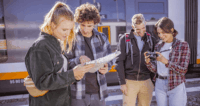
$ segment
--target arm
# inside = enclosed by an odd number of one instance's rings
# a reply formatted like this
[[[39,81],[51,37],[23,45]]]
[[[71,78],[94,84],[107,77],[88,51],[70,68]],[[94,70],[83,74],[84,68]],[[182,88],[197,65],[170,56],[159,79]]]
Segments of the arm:
[[[149,70],[154,73],[158,72],[157,71],[157,68],[156,61],[149,60],[151,61],[148,63],[146,61],[146,65]]]
[[[125,44],[125,38],[124,37],[126,36],[122,37],[121,37],[119,41],[118,48],[120,50],[121,54],[117,57],[116,62],[115,70],[116,69],[117,70],[119,78],[120,84],[121,85],[126,84],[125,79],[125,67],[124,63],[125,65],[126,56],[126,52],[125,47],[126,49]]]
[[[156,61],[150,60],[150,58],[148,63],[146,60],[147,60],[146,53],[147,52],[144,53],[146,64],[147,67],[151,72],[156,73],[157,71],[157,65]],[[153,51],[151,52],[156,51],[156,47],[159,45],[155,45],[158,43],[158,39],[157,39],[153,36],[151,36],[153,44],[153,50],[150,51]]]
[[[54,69],[54,66],[51,58],[49,53],[43,50],[33,50],[28,57],[29,59],[29,63],[28,63],[30,67],[28,70],[30,70],[31,74],[31,77],[33,81],[34,82],[36,87],[40,90],[53,90],[63,88],[75,82],[75,79],[73,70],[69,70],[65,72],[57,73],[57,70]]]
[[[107,37],[105,37],[106,39],[104,44],[104,48],[107,48],[105,49],[106,51],[106,55],[108,55],[112,53],[111,48],[111,46],[109,42]],[[110,70],[113,64],[113,61],[109,61],[111,62],[108,62],[108,70]],[[104,36],[106,36],[105,34]]]
[[[69,69],[71,69],[77,65],[80,64],[80,56],[78,52],[79,50],[77,46],[77,41],[74,46],[73,44],[73,48],[69,53],[65,53],[65,56],[68,58],[69,62]]]
[[[174,72],[178,73],[182,75],[186,75],[184,74],[188,71],[187,70],[189,64],[190,54],[190,50],[189,46],[187,42],[181,43],[182,47],[181,48],[182,50],[181,51],[180,62],[179,63],[175,62],[177,63],[170,61],[168,61],[167,65],[166,63],[166,67],[167,67],[171,70],[176,71]]]

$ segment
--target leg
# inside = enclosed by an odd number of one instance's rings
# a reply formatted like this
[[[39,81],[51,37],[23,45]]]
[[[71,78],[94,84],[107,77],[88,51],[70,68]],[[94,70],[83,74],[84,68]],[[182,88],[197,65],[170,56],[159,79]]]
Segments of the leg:
[[[88,94],[84,95],[87,96],[83,99],[72,99],[71,97],[71,106],[89,106],[90,104],[90,95]]]
[[[106,106],[105,100],[100,100],[100,95],[98,94],[93,94],[92,93],[91,98],[90,102],[91,100],[91,105],[89,106]]]
[[[141,80],[141,85],[142,85],[138,94],[138,106],[150,106],[152,98],[152,94],[154,89],[154,86],[151,80],[149,78],[148,80],[142,81]]]
[[[185,83],[183,83],[181,84],[175,88],[173,90],[169,91],[169,106],[186,106],[187,100],[187,95],[185,85]]]
[[[123,106],[135,106],[137,96],[139,89],[138,81],[128,80],[126,80],[127,90],[127,95],[123,95]]]
[[[156,80],[155,89],[155,93],[157,104],[159,106],[168,106],[168,101],[167,92],[167,88],[166,84],[164,80],[160,79],[157,78]]]

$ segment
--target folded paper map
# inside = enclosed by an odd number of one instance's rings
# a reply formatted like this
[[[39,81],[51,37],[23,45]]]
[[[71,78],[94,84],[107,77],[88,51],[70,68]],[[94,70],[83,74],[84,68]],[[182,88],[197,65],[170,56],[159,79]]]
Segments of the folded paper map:
[[[120,51],[116,51],[116,52],[110,54],[104,57],[94,60],[90,61],[85,63],[85,65],[91,64],[95,64],[94,68],[91,69],[87,72],[94,73],[100,69],[101,68],[105,66],[103,65],[111,61],[117,57],[117,56],[121,54],[121,52]]]

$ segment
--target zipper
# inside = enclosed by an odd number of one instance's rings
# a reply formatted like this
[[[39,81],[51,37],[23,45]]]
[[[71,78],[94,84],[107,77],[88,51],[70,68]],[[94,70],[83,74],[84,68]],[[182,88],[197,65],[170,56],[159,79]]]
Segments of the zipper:
[[[139,65],[139,69],[137,77],[137,81],[138,81],[140,69],[141,57],[141,51],[140,53],[140,60]]]
[[[140,64],[141,64],[141,53],[144,48],[145,42],[144,43],[141,51],[139,50],[140,51],[140,58],[139,58],[140,59],[140,62],[139,62],[139,70],[137,75],[137,82],[139,77],[139,73],[140,73]],[[139,49],[139,48],[138,48]]]

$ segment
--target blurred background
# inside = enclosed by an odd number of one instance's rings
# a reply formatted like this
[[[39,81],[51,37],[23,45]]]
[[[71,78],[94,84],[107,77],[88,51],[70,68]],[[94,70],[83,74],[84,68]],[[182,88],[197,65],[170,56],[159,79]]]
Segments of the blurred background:
[[[178,32],[177,38],[188,42],[191,50],[191,55],[190,64],[186,75],[186,79],[196,78],[200,78],[200,31],[200,1],[198,0],[59,0],[69,5],[71,9],[75,12],[76,7],[77,7],[84,3],[88,2],[95,5],[98,9],[101,17],[101,21],[96,27],[100,32],[104,32],[108,37],[110,43],[112,47],[112,51],[116,50],[117,44],[119,40],[119,34],[123,34],[131,31],[131,19],[134,14],[141,13],[143,14],[147,22],[147,32],[151,33],[153,36],[158,37],[153,32],[154,26],[157,21],[162,17],[168,17],[174,22],[175,28]],[[37,38],[39,34],[39,27],[42,23],[44,19],[45,14],[50,10],[57,0],[0,0],[0,97],[3,96],[23,94],[28,94],[23,84],[23,80],[28,74],[24,62],[24,58],[28,49]],[[117,74],[116,70],[112,69],[106,74],[108,86],[118,86],[118,81]],[[196,87],[200,86],[198,83]]]

